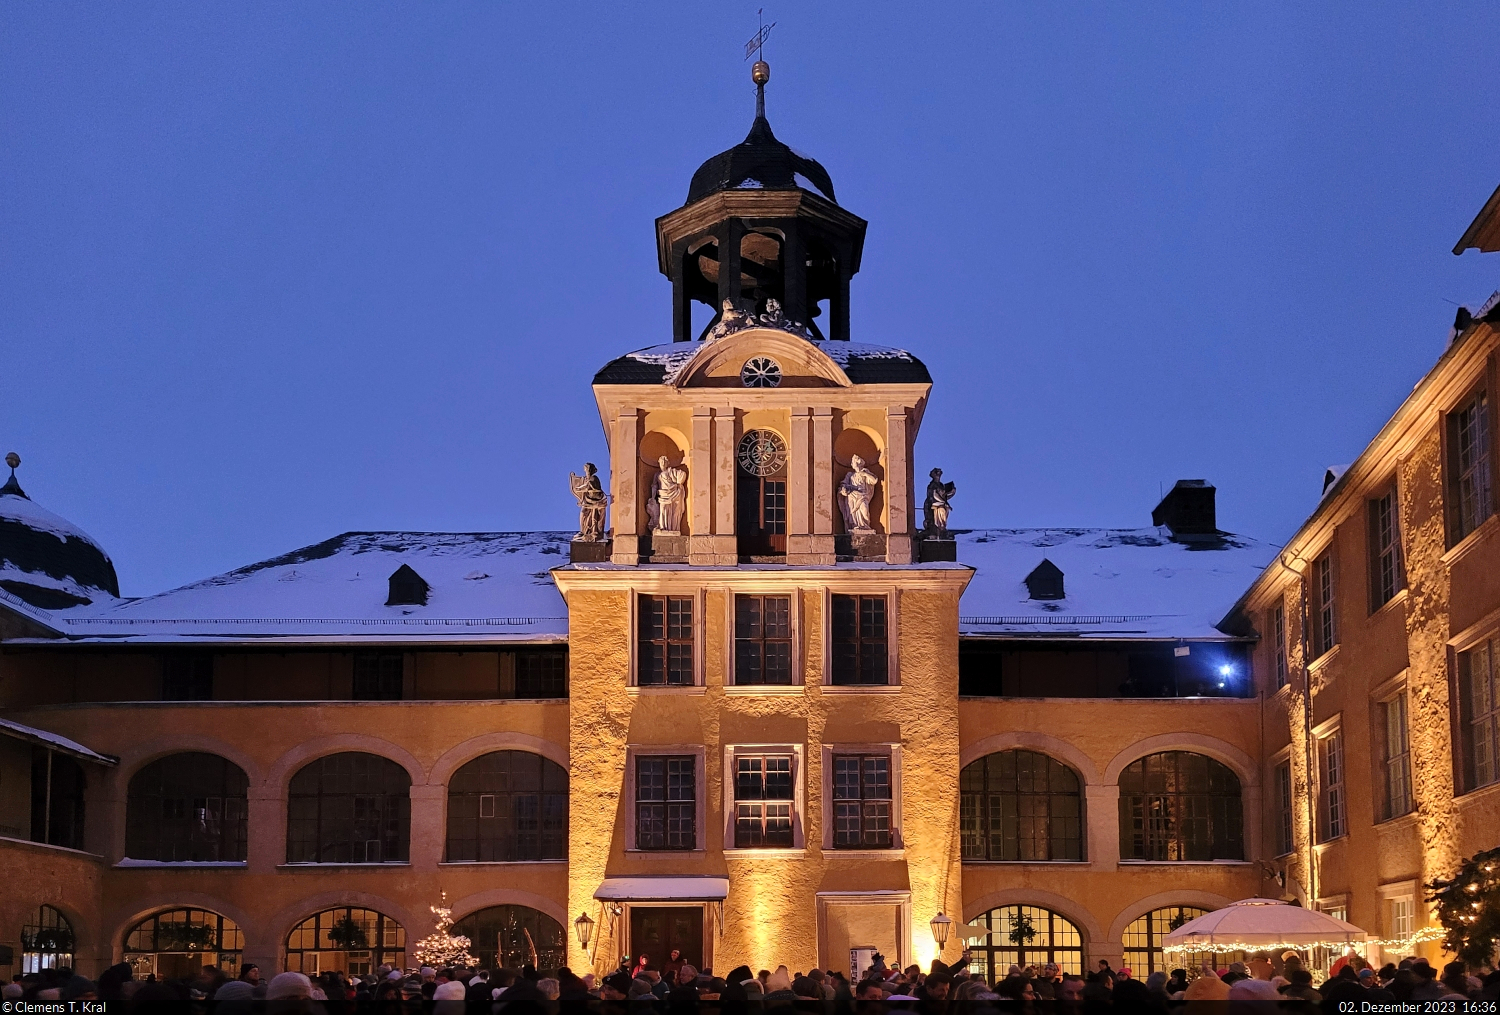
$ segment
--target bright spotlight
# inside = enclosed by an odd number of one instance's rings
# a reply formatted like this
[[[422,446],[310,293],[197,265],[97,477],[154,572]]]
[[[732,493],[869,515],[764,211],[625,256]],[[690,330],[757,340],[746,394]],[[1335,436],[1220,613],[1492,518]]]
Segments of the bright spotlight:
[[[1224,664],[1219,667],[1219,674],[1224,677],[1228,677],[1232,675],[1234,671],[1234,667],[1229,664]]]

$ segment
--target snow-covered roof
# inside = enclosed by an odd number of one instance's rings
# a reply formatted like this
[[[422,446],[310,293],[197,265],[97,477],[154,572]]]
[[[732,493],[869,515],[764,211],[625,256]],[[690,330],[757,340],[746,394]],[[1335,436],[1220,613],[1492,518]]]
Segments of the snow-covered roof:
[[[1053,529],[984,529],[956,533],[958,561],[977,569],[960,602],[960,631],[963,636],[1004,635],[1190,640],[1226,640],[1231,637],[1216,627],[1275,556],[1278,546],[1232,534],[1174,542],[1166,529],[1057,528]],[[1039,601],[1030,599],[1024,580],[1046,558],[1063,571],[1065,599]]]
[[[114,765],[118,763],[118,759],[111,756],[98,753],[72,740],[51,732],[28,726],[7,719],[0,719],[0,734],[39,745],[80,758],[107,765]]]
[[[548,571],[567,560],[570,532],[489,533],[352,532],[264,561],[147,598],[52,612],[53,624],[71,638],[137,642],[234,641],[274,639],[304,641],[363,639],[407,642],[421,640],[545,642],[566,639],[566,607]],[[426,605],[387,606],[389,577],[403,565],[411,566],[430,586]]]
[[[931,377],[926,367],[916,356],[904,349],[864,343],[825,340],[812,342],[842,368],[851,382],[857,384],[886,383],[931,383]],[[704,348],[704,342],[667,343],[627,353],[605,365],[595,376],[594,384],[673,384],[694,355]]]
[[[113,601],[119,589],[113,565],[101,545],[76,525],[27,498],[13,475],[0,491],[0,588],[37,607],[56,608],[92,602]]]

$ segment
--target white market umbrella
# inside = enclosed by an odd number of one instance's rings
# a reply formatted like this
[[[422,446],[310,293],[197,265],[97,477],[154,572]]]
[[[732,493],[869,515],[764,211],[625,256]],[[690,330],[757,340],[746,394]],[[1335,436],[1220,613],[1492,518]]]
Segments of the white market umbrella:
[[[1366,931],[1329,915],[1274,899],[1252,898],[1237,902],[1194,919],[1168,934],[1163,940],[1164,949],[1173,951],[1206,952],[1252,951],[1282,948],[1337,947],[1365,940]]]

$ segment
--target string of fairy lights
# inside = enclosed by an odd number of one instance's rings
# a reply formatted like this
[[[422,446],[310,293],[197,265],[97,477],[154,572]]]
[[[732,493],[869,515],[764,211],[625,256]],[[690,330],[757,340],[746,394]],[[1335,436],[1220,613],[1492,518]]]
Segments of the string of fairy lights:
[[[1440,925],[1419,928],[1407,937],[1384,939],[1368,938],[1362,941],[1335,939],[1316,941],[1280,942],[1261,942],[1215,941],[1164,945],[1163,954],[1219,954],[1235,952],[1253,953],[1289,950],[1302,951],[1319,948],[1342,951],[1351,950],[1360,945],[1377,945],[1398,951],[1408,949],[1418,944],[1442,939],[1446,932]]]

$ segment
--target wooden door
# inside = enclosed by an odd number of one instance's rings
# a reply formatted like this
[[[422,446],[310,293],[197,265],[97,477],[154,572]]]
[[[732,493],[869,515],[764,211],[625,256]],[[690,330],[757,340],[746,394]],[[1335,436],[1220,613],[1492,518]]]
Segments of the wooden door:
[[[634,960],[642,954],[649,956],[650,964],[659,970],[668,959],[672,949],[680,950],[683,961],[701,969],[703,957],[702,948],[703,910],[701,906],[683,907],[631,907],[631,956]]]

